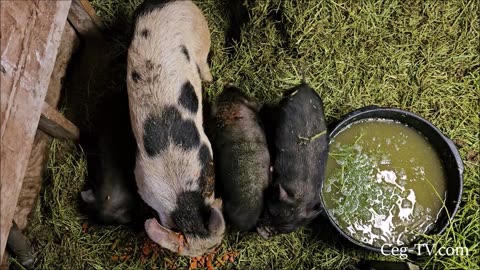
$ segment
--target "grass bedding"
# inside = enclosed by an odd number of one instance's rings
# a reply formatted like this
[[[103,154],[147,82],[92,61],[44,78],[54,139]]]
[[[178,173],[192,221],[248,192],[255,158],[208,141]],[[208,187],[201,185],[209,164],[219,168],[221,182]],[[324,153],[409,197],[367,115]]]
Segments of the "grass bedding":
[[[229,27],[225,1],[219,0],[196,1],[207,18],[212,35],[211,66],[214,82],[204,87],[205,98],[212,100],[227,82],[233,82],[251,95],[267,103],[277,102],[285,90],[299,83],[303,77],[323,98],[327,120],[332,121],[355,109],[369,105],[397,107],[417,113],[433,123],[445,134],[456,142],[465,164],[463,196],[461,207],[447,231],[443,235],[426,236],[424,240],[442,247],[468,247],[469,256],[429,256],[418,258],[417,262],[425,269],[478,269],[480,264],[479,247],[480,240],[479,121],[480,68],[479,53],[479,6],[477,1],[335,1],[292,0],[288,1],[259,0],[247,2],[250,20],[246,22],[237,41],[228,47],[225,34]],[[81,225],[88,221],[81,209],[79,194],[85,185],[86,163],[82,150],[67,142],[55,141],[52,145],[46,180],[39,202],[31,218],[31,225],[27,231],[39,258],[38,269],[188,269],[190,260],[160,249],[152,250],[145,246],[146,238],[144,233],[119,226]],[[218,258],[230,250],[238,253],[234,263],[226,263],[223,269],[343,269],[365,258],[374,259],[401,260],[397,257],[380,255],[345,244],[328,226],[319,222],[293,233],[278,236],[266,241],[255,234],[229,231],[218,253]],[[64,111],[71,114],[81,110],[85,114],[91,113],[97,98],[106,92],[125,88],[125,55],[128,45],[128,29],[133,11],[142,0],[91,0],[93,6],[106,25],[109,44],[109,55],[115,59],[116,65],[110,67],[110,72],[114,74],[103,87],[95,87],[94,76],[88,90],[68,87],[64,100],[75,100],[78,107],[65,105]],[[78,120],[79,126],[88,126],[88,120]]]

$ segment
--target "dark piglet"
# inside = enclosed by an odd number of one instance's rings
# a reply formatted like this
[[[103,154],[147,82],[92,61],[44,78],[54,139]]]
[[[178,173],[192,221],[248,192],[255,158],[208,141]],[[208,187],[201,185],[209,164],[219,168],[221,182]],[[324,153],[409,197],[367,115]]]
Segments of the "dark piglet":
[[[268,184],[270,160],[266,139],[258,117],[259,104],[247,98],[238,88],[228,86],[219,97],[216,106],[213,110],[216,125],[213,143],[213,147],[216,159],[217,185],[224,203],[224,212],[228,219],[240,230],[248,231],[255,227],[263,208],[264,192]]]
[[[276,109],[276,117],[273,146],[274,154],[273,178],[267,192],[265,210],[257,230],[265,239],[274,234],[291,232],[308,223],[320,213],[320,190],[324,175],[328,153],[328,137],[326,124],[324,116],[322,100],[314,90],[304,82],[302,84],[292,89]]]
[[[138,195],[134,176],[135,148],[135,141],[131,130],[128,106],[128,98],[127,93],[112,93],[103,98],[94,114],[96,118],[93,121],[93,132],[82,133],[81,141],[87,153],[88,175],[92,188],[81,192],[81,196],[87,207],[92,218],[102,224],[126,224],[134,221],[140,207],[140,199]]]

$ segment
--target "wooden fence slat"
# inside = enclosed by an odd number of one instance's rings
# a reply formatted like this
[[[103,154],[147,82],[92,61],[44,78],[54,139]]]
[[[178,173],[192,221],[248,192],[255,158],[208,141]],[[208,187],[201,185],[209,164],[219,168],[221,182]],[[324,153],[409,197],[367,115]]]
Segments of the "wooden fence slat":
[[[55,109],[45,102],[42,108],[42,112],[38,128],[48,134],[56,138],[78,140],[79,136],[79,129],[59,112]]]
[[[0,98],[1,108],[0,118],[1,122],[0,141],[1,148],[0,163],[0,187],[1,191],[0,206],[0,258],[3,258],[7,238],[12,222],[16,204],[38,124],[42,108],[64,28],[71,2],[70,0],[53,0],[47,1],[25,0],[23,1],[1,1],[0,7],[1,27],[1,94]]]
[[[95,24],[98,28],[99,30],[103,31],[105,28],[105,26],[102,21],[100,17],[98,16],[88,0],[73,0],[75,1],[79,1],[85,11],[90,17],[91,19]]]
[[[68,19],[77,32],[82,36],[86,37],[91,36],[101,37],[101,32],[105,27],[101,20],[96,14],[91,6],[88,1],[80,0],[72,0],[71,8],[68,17]]]

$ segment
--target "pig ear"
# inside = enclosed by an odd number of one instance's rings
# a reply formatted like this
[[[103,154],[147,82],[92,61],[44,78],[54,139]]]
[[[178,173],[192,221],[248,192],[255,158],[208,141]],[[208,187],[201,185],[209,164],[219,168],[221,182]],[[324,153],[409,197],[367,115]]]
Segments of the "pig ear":
[[[292,201],[292,197],[291,199],[290,196],[284,188],[279,184],[278,187],[279,200],[282,201],[289,203],[293,202]]]
[[[221,235],[224,233],[225,229],[225,221],[220,209],[218,208],[212,207],[214,208],[211,208],[209,221],[208,228],[210,232],[217,235]]]
[[[279,199],[283,201],[287,200],[288,199],[288,195],[287,193],[281,185],[279,185]]]
[[[168,249],[171,251],[176,253],[184,247],[183,239],[179,237],[177,233],[162,226],[158,222],[154,217],[145,221],[145,229],[148,235],[153,241],[157,243],[164,248]]]
[[[90,190],[83,191],[81,192],[81,196],[84,202],[90,204],[95,202],[95,197],[93,192],[92,189],[88,189]]]
[[[260,111],[260,110],[262,106],[262,104],[254,100],[250,100],[246,99],[245,102],[246,105],[252,110],[256,112]]]

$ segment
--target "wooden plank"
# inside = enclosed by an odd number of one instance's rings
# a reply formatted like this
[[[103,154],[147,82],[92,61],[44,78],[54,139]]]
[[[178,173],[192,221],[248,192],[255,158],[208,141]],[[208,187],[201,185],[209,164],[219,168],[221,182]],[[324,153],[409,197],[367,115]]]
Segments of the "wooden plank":
[[[55,109],[51,107],[48,103],[44,102],[42,109],[40,121],[38,125],[38,128],[48,134],[56,138],[67,139],[72,139],[77,140],[79,137],[79,129],[71,122],[61,114]]]
[[[90,16],[91,20],[95,23],[99,30],[101,31],[105,30],[105,26],[99,16],[98,16],[88,0],[73,0],[75,1],[79,1],[80,3],[83,7],[86,13]]]
[[[43,179],[43,174],[48,160],[49,148],[52,140],[51,136],[40,130],[37,130],[23,181],[22,187],[19,195],[14,217],[16,223],[20,230],[26,228],[28,221],[28,217],[36,203]],[[79,38],[70,23],[66,23],[62,36],[50,82],[45,100],[52,108],[56,108],[59,102],[64,79],[68,65],[73,54],[79,45]]]
[[[53,140],[51,136],[38,129],[37,131],[34,140],[33,146],[23,181],[22,186],[17,203],[14,218],[20,230],[24,230],[27,226],[28,221],[28,217],[34,208],[36,204],[38,196],[42,187],[43,179],[43,175],[47,164],[50,145]]]
[[[100,32],[104,30],[104,26],[99,17],[95,13],[88,1],[76,0],[72,0],[72,5],[68,17],[68,19],[72,25],[79,34],[84,37],[97,36],[97,37],[102,35]]]
[[[7,238],[12,222],[16,204],[38,124],[42,108],[61,39],[71,2],[70,0],[53,0],[47,1],[26,0],[22,1],[2,1],[0,5],[1,29],[1,112],[0,116],[1,126],[0,136],[1,154],[0,187],[1,191],[0,206],[1,215],[0,222],[0,257],[3,257]]]
[[[28,222],[28,218],[35,206],[38,200],[38,196],[40,192],[44,178],[43,177],[47,164],[50,146],[52,141],[52,137],[41,130],[37,130],[22,184],[15,211],[14,219],[19,229],[23,231],[27,226]],[[62,36],[55,63],[45,100],[52,108],[56,108],[58,104],[63,86],[64,77],[71,58],[73,54],[78,47],[80,41],[74,29],[70,23],[66,23]],[[0,269],[8,269],[8,252],[5,251]]]

